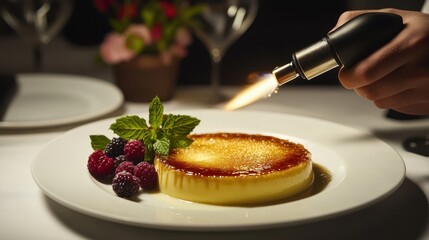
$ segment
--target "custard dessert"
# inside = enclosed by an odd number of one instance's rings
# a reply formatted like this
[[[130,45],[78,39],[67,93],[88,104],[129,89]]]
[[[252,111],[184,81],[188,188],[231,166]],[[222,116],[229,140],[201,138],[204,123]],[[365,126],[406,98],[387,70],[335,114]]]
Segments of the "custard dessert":
[[[225,205],[241,205],[265,203],[290,197],[306,189],[313,183],[313,172],[310,152],[300,144],[270,136],[236,133],[212,133],[210,134],[195,134],[188,136],[195,141],[187,148],[179,148],[172,150],[168,156],[156,156],[154,164],[157,171],[160,191],[170,196],[189,201],[212,204]]]

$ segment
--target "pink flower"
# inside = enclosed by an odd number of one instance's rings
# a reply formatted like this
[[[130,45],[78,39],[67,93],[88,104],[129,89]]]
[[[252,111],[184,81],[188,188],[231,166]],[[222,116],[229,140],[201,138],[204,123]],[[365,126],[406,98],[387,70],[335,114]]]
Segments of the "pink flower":
[[[133,34],[138,37],[140,37],[144,42],[147,45],[151,44],[152,40],[151,35],[151,33],[149,29],[146,25],[142,24],[133,24],[125,30],[125,35]]]
[[[162,58],[165,64],[170,64],[174,59],[184,57],[188,54],[187,47],[192,43],[192,36],[187,29],[192,18],[197,17],[198,13],[202,7],[198,5],[192,6],[189,1],[171,0],[92,0],[96,9],[107,17],[113,32],[107,35],[100,46],[100,55],[104,62],[108,64],[116,64],[120,62],[130,60],[137,55],[155,54],[159,54]],[[189,22],[181,20],[190,20]]]
[[[116,33],[111,33],[109,34],[108,34],[103,42],[100,47],[100,53],[103,60],[107,63],[111,64],[115,64],[120,62],[129,60],[135,56],[135,53],[130,50],[126,47],[125,41],[125,37],[123,35]]]
[[[182,58],[186,56],[188,52],[187,51],[187,46],[189,46],[190,45],[192,41],[192,37],[188,30],[184,28],[179,28],[176,33],[175,38],[175,42],[171,45],[170,50],[171,54]]]

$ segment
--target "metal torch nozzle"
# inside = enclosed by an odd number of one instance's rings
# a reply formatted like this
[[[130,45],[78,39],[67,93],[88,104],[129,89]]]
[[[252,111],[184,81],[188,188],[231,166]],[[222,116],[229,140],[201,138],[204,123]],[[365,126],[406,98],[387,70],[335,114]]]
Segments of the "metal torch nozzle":
[[[300,75],[295,71],[295,67],[294,67],[292,62],[290,63],[289,63],[280,67],[275,68],[272,72],[272,73],[276,78],[279,86],[280,86],[298,77]]]
[[[300,76],[301,78],[309,80],[326,72],[338,66],[339,66],[338,60],[336,59],[336,55],[329,46],[328,42],[326,38],[323,39],[297,52],[292,55],[292,59],[293,61],[283,66],[277,68],[273,70],[273,74],[277,79],[280,86]]]

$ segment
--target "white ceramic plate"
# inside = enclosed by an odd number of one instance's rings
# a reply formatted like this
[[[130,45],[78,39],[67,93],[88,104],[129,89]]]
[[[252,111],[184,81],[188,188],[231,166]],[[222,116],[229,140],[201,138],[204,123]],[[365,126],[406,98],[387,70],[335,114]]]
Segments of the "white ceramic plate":
[[[62,74],[44,74],[18,74],[16,79],[18,88],[16,94],[8,107],[6,112],[3,118],[0,122],[0,129],[29,128],[48,127],[82,122],[105,115],[117,109],[123,102],[123,96],[120,90],[112,84],[96,79],[88,77]]]
[[[187,202],[170,197],[160,193],[141,193],[135,201],[119,198],[113,192],[110,185],[99,183],[91,177],[86,168],[87,158],[92,151],[89,139],[89,134],[104,134],[112,138],[112,133],[107,129],[115,119],[109,119],[88,124],[69,131],[48,144],[35,159],[32,165],[32,173],[35,180],[44,193],[56,201],[77,211],[97,217],[122,223],[153,228],[184,230],[231,230],[251,228],[260,228],[293,224],[335,216],[367,205],[388,195],[400,185],[405,176],[405,168],[402,159],[390,146],[370,135],[339,124],[316,119],[292,115],[250,111],[225,112],[218,110],[179,111],[178,113],[194,116],[202,120],[193,133],[216,132],[231,132],[256,133],[275,136],[301,143],[311,151],[314,161],[328,169],[332,175],[333,179],[324,190],[317,194],[300,200],[269,205],[249,207],[217,206]],[[147,120],[147,115],[140,115]]]

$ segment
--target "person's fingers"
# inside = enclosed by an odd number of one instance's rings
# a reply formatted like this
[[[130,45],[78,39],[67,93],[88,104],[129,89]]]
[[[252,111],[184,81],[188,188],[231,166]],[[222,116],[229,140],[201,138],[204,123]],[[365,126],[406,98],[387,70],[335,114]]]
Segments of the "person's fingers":
[[[409,89],[416,88],[428,88],[426,85],[428,85],[429,68],[425,66],[425,61],[419,61],[410,63],[394,71],[388,75],[373,83],[372,84],[357,88],[355,90],[358,95],[372,101],[392,96]],[[429,62],[429,59],[426,60]],[[429,89],[427,90],[429,93]]]
[[[427,53],[429,46],[427,43],[428,30],[422,29],[422,24],[409,24],[394,39],[369,56],[369,57],[349,69],[342,68],[339,72],[339,78],[342,85],[348,89],[353,89],[362,87],[374,83],[405,65],[409,62],[413,61],[418,58]],[[413,18],[406,21],[422,21],[419,19]]]
[[[346,22],[357,16],[365,13],[374,12],[381,12],[392,13],[396,14],[401,15],[403,14],[403,10],[396,9],[390,8],[386,8],[384,9],[364,10],[360,10],[346,11],[341,14],[338,19],[336,24],[332,30],[330,30],[330,32],[334,30],[345,23]]]
[[[417,88],[412,88],[414,89],[409,89],[389,97],[379,99],[374,101],[374,103],[377,107],[382,108],[390,108],[394,109],[401,108],[405,108],[406,106],[420,104],[429,104],[429,102],[427,99],[427,89]]]
[[[429,59],[428,55],[429,51],[429,46],[428,42],[429,36],[429,19],[427,14],[417,12],[394,9],[382,9],[378,10],[350,11],[341,15],[334,29],[340,26],[351,19],[361,14],[368,12],[385,12],[397,14],[402,16],[405,27],[394,39],[354,66],[349,69],[341,68],[338,76],[341,83],[345,88],[354,89],[358,95],[370,100],[379,108],[389,108],[404,113],[418,115],[427,114],[429,110],[429,70],[428,65]]]
[[[337,28],[342,25],[346,22],[355,17],[364,13],[371,12],[375,12],[371,10],[356,10],[354,11],[347,11],[341,14],[338,19],[336,24],[332,30],[331,31],[335,30]]]
[[[421,103],[417,104],[414,104],[400,107],[394,108],[393,109],[393,110],[407,114],[414,115],[427,115],[427,114],[429,111],[429,103]]]

